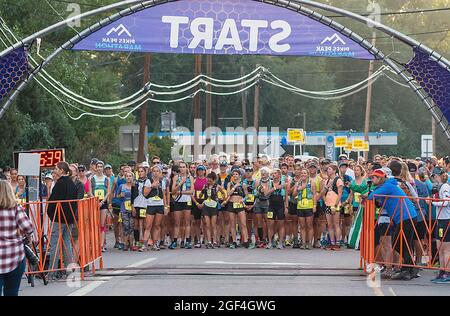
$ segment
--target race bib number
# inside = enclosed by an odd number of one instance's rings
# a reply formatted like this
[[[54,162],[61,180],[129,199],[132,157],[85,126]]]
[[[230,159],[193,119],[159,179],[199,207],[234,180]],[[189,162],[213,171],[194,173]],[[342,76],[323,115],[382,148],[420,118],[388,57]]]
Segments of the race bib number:
[[[444,236],[444,229],[443,228],[439,228],[438,233],[439,238],[443,238]]]
[[[218,203],[217,202],[210,199],[206,200],[204,203],[207,207],[216,208]]]
[[[303,199],[299,201],[298,201],[297,205],[297,209],[312,209],[313,207],[313,200]]]
[[[132,208],[131,201],[125,201],[124,204],[125,210],[128,211],[132,211]]]
[[[145,218],[147,214],[146,213],[146,209],[141,209],[140,212],[140,216],[141,218]]]
[[[192,206],[192,201],[191,200],[187,202],[187,206]]]
[[[269,219],[273,219],[273,213],[274,212],[270,211],[268,212],[267,213],[267,218]]]
[[[224,199],[224,197],[221,191],[219,191],[218,193],[217,191],[217,196],[219,200],[223,201]]]
[[[159,196],[155,196],[151,198],[153,201],[161,201],[161,198]]]
[[[122,218],[122,214],[120,212],[119,214],[118,223],[122,223],[123,222]]]
[[[354,198],[356,203],[360,203],[361,201],[361,194],[359,193],[354,193]]]
[[[351,205],[346,205],[344,208],[344,214],[348,214],[346,215],[350,214],[351,209]]]
[[[95,190],[94,193],[95,197],[96,197],[101,200],[104,200],[105,196],[105,194],[104,190]]]
[[[251,194],[250,194],[246,196],[246,202],[251,203],[253,203],[255,200],[255,196]]]
[[[233,204],[233,208],[236,209],[238,209],[243,208],[243,204],[239,202],[234,202]]]
[[[201,193],[203,192],[199,191],[196,191],[196,199],[199,200],[201,199]]]
[[[26,199],[20,199],[19,202],[20,205],[26,205]]]

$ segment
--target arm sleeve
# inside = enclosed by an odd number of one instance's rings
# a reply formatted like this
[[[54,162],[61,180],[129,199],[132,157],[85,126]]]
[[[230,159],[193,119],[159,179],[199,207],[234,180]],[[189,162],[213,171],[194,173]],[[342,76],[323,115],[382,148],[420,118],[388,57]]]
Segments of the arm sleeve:
[[[16,216],[16,220],[17,224],[21,231],[29,235],[30,235],[34,232],[33,225],[31,221],[28,217],[21,206],[17,208]]]
[[[450,202],[448,201],[443,201],[439,202],[432,202],[433,206],[442,207],[446,207],[450,205]],[[448,186],[445,190],[443,190],[442,195],[442,197],[440,193],[440,199],[450,199],[450,192]]]

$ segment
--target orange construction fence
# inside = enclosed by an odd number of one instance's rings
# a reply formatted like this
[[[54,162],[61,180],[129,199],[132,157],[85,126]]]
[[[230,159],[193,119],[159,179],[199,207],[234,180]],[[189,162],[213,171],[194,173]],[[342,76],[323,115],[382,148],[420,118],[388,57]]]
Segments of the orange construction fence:
[[[28,271],[27,274],[38,274],[62,271],[67,271],[71,274],[74,267],[78,269],[82,279],[84,279],[86,267],[90,267],[93,274],[95,272],[97,262],[99,270],[103,268],[102,254],[100,242],[101,231],[100,230],[100,211],[98,201],[96,197],[86,198],[87,199],[78,200],[34,202],[25,203],[24,206],[33,224],[35,232],[34,239],[36,246],[39,259],[38,269],[34,271]],[[54,209],[53,214],[47,213],[51,204]]]
[[[394,267],[406,267],[437,270],[443,270],[450,271],[450,258],[445,260],[447,261],[445,265],[439,262],[439,253],[448,243],[443,242],[450,232],[450,223],[444,228],[438,229],[438,220],[443,210],[443,206],[433,206],[433,202],[443,202],[450,203],[450,200],[445,200],[433,198],[419,198],[394,196],[374,195],[374,199],[364,201],[364,207],[360,243],[360,264],[362,269],[367,272],[367,267],[373,263]],[[377,223],[380,213],[384,208],[389,199],[398,199],[394,212],[388,223],[381,230]],[[405,199],[410,199],[416,207],[417,219],[415,220],[410,216],[408,208],[406,206]],[[408,218],[395,227],[395,225],[392,218],[398,213],[402,219],[406,214]],[[413,242],[408,238],[408,234],[404,226],[411,224],[413,233]],[[376,205],[376,200],[383,201],[381,205]],[[422,255],[422,262],[419,262],[418,253]],[[404,261],[405,256],[408,258],[409,264]],[[433,253],[433,242],[435,245],[435,253]],[[397,233],[392,234],[394,229]],[[426,204],[426,208],[421,206]]]

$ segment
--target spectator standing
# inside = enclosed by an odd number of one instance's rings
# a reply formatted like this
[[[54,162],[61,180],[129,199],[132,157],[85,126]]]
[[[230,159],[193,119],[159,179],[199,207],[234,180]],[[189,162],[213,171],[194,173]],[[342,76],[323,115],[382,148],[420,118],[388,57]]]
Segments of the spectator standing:
[[[0,180],[0,296],[18,296],[18,293],[22,277],[25,270],[25,256],[22,238],[19,231],[27,235],[28,240],[32,240],[31,236],[33,233],[33,227],[31,222],[22,208],[18,206],[12,189],[8,181]]]

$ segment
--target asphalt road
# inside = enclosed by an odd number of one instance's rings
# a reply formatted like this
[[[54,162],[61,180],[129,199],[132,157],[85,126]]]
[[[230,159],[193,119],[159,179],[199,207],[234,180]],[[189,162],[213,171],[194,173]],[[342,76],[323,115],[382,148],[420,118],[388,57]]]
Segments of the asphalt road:
[[[359,252],[352,250],[331,251],[317,250],[303,250],[287,248],[283,250],[275,249],[271,250],[261,249],[248,250],[244,249],[202,249],[187,250],[182,249],[140,253],[136,252],[123,253],[116,250],[110,250],[104,254],[104,271],[97,271],[96,276],[89,276],[83,281],[76,282],[58,281],[45,286],[37,279],[35,288],[31,288],[24,279],[21,287],[20,296],[44,296],[48,295],[69,296],[105,296],[126,295],[139,296],[143,295],[154,296],[289,296],[332,295],[343,296],[354,295],[358,296],[445,295],[450,295],[450,286],[434,284],[430,282],[435,272],[421,271],[422,277],[409,281],[399,281],[381,280],[381,287],[368,287],[367,278],[359,268]]]

